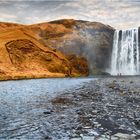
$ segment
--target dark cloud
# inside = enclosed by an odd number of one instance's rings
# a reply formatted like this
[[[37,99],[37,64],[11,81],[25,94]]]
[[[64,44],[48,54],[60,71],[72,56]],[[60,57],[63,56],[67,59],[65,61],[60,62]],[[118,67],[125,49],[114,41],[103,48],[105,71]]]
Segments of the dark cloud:
[[[4,0],[0,0],[0,21],[11,22],[17,22],[25,24],[29,24],[48,21],[63,18],[71,18],[87,20],[92,21],[97,21],[112,25],[113,26],[118,28],[129,27],[135,27],[140,25],[140,20],[139,16],[140,10],[140,0],[56,0],[50,0],[52,1],[44,0],[14,0],[10,0],[8,1]]]

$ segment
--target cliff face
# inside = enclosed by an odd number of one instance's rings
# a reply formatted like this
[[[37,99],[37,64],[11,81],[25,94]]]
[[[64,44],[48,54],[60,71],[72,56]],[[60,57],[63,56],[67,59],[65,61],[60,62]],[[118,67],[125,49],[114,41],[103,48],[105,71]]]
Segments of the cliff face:
[[[49,23],[45,23],[39,24],[32,26],[32,28],[36,27],[40,27],[40,31],[38,33],[44,43],[48,45],[52,48],[59,50],[66,55],[70,55],[74,54],[76,55],[85,57],[88,61],[88,63],[90,67],[90,73],[97,74],[101,74],[106,71],[110,64],[110,60],[112,48],[113,40],[114,29],[112,27],[96,22],[79,21],[73,20],[57,20],[59,21],[54,21]]]
[[[90,69],[90,73],[101,74],[109,67],[112,48],[114,28],[100,23],[94,22],[81,21],[73,20],[59,20],[55,21],[31,25],[24,25],[9,23],[0,23],[0,79],[14,79],[27,78],[50,77],[54,77],[77,76],[84,76],[88,75]]]
[[[1,26],[0,39],[0,80],[13,79],[33,78],[48,77],[55,77],[76,76],[84,76],[88,75],[88,67],[87,62],[85,58],[84,57],[82,63],[81,61],[81,57],[74,56],[75,64],[73,66],[73,62],[68,59],[67,56],[63,55],[61,52],[54,49],[49,48],[48,46],[43,44],[40,40],[39,36],[34,33],[31,29],[25,27],[21,27],[17,26],[18,27],[10,28],[9,25],[6,29],[6,26],[3,31]],[[74,66],[78,64],[82,67],[78,69]]]

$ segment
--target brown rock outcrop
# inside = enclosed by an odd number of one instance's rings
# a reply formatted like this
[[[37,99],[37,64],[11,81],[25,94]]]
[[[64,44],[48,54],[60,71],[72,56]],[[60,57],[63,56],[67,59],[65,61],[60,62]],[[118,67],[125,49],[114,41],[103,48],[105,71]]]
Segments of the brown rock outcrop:
[[[101,23],[84,21],[69,19],[69,20],[66,19],[37,24],[29,25],[23,25],[12,23],[4,23],[0,22],[0,79],[14,79],[29,78],[52,77],[79,76],[85,76],[89,74],[89,68],[90,70],[90,74],[102,74],[109,67],[112,48],[114,29],[107,25]]]
[[[85,72],[82,71],[73,66],[66,56],[61,53],[61,52],[54,49],[49,48],[47,45],[42,44],[39,37],[38,37],[31,29],[23,27],[19,28],[19,27],[12,29],[13,28],[7,29],[3,30],[0,34],[0,54],[1,52],[0,59],[0,78],[1,80],[12,79],[35,78],[48,77],[57,77],[76,76],[85,76],[88,74],[88,68],[86,68],[87,71]],[[75,60],[77,63],[77,65],[82,65],[76,61],[80,59],[79,58],[75,56]],[[87,64],[86,60],[83,61]]]

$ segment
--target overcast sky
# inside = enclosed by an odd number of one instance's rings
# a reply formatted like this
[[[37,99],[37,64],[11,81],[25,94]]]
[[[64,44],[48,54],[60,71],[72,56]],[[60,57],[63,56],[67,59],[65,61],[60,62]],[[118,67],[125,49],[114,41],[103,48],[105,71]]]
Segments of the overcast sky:
[[[131,28],[140,26],[140,0],[70,0],[18,0],[0,0],[0,21],[3,22],[15,22],[25,24],[30,24],[44,22],[53,20],[58,19],[67,18],[82,19],[80,20],[96,21],[101,22],[105,24],[108,24],[116,28]]]

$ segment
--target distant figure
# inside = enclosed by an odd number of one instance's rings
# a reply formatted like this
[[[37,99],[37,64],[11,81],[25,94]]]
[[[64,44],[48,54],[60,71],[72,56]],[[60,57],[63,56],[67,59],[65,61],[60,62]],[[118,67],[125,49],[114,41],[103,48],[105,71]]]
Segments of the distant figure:
[[[118,72],[117,76],[121,76],[123,74],[119,73]]]

